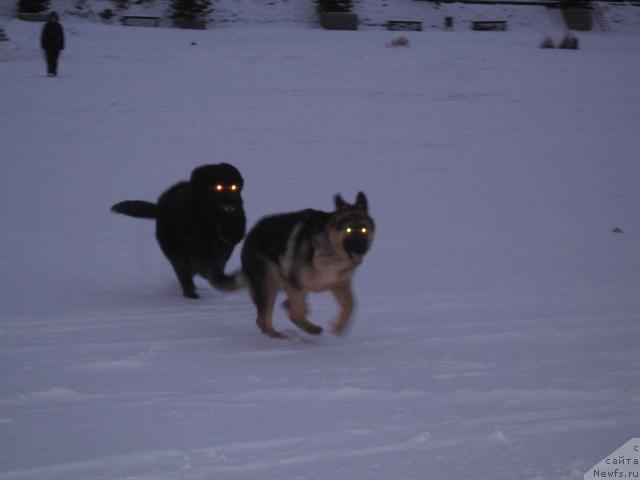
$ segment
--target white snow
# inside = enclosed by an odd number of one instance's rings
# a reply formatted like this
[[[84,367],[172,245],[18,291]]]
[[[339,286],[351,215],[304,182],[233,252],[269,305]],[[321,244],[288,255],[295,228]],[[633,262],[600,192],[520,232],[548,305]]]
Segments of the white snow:
[[[640,135],[640,28],[630,21],[612,32],[580,33],[580,51],[538,50],[543,34],[562,35],[562,30],[534,15],[520,27],[504,32],[472,32],[465,28],[408,33],[409,47],[385,47],[398,34],[369,26],[357,32],[328,32],[294,20],[272,25],[223,24],[204,31],[107,26],[64,16],[68,42],[57,78],[47,78],[37,39],[41,25],[7,20],[4,26],[12,41],[0,43],[0,379],[0,480],[392,479],[576,479],[640,430],[640,325],[640,205],[638,200]],[[355,278],[358,307],[348,335],[312,337],[298,332],[278,310],[275,324],[291,336],[282,342],[260,335],[248,294],[220,294],[199,280],[201,301],[185,300],[153,237],[153,223],[110,214],[110,204],[129,198],[153,199],[197,165],[223,161],[238,165],[246,179],[245,202],[250,226],[263,215],[309,207],[329,210],[335,192],[352,200],[360,189],[367,193],[377,225],[377,239]],[[337,309],[329,295],[312,296],[311,319],[327,326]],[[240,265],[235,253],[227,270]]]

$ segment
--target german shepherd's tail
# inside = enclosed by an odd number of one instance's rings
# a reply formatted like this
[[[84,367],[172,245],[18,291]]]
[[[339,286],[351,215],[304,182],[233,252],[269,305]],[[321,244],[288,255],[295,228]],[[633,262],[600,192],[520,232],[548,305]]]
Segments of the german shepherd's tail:
[[[247,278],[241,270],[230,275],[225,274],[222,270],[215,272],[210,272],[207,277],[208,281],[212,284],[212,286],[221,291],[225,291],[229,292],[238,290],[246,287],[248,284]]]
[[[111,211],[133,217],[140,218],[155,219],[157,216],[157,205],[154,203],[138,200],[127,200],[115,204],[111,207]]]

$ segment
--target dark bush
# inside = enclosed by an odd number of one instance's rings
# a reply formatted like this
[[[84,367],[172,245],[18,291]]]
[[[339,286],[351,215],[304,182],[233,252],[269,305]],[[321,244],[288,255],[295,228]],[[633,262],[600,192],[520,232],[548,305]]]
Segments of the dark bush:
[[[110,9],[103,9],[105,10],[101,11],[99,15],[102,19],[107,20],[111,20],[115,15],[115,13]]]
[[[171,0],[170,5],[172,11],[171,18],[175,20],[191,20],[204,19],[212,12],[211,4],[211,0]]]
[[[318,12],[322,13],[325,12],[351,12],[353,5],[353,0],[315,0],[316,2]]]
[[[129,6],[129,0],[112,0],[112,2],[116,8],[120,9],[121,10],[126,10]]]
[[[18,13],[28,13],[32,14],[45,12],[49,6],[49,0],[18,0]]]

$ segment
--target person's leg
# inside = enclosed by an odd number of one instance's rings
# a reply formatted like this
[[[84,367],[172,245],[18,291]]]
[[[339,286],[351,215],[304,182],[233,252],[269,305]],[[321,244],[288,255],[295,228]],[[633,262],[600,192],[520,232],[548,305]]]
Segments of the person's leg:
[[[51,63],[51,73],[53,76],[57,76],[58,70],[58,61],[60,53],[60,51],[58,50],[52,50],[51,55],[52,56]]]

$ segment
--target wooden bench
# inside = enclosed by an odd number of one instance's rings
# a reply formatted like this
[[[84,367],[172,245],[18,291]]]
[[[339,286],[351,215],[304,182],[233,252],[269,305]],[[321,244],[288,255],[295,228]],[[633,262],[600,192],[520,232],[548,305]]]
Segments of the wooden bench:
[[[174,26],[183,29],[202,30],[206,30],[208,24],[207,20],[199,18],[190,19],[184,18],[176,18],[173,22]]]
[[[393,31],[422,31],[422,22],[418,21],[398,20],[389,20],[387,23],[387,29]]]
[[[160,23],[160,17],[146,16],[122,16],[121,19],[122,24],[126,26],[131,26],[154,27],[159,27]]]
[[[17,14],[17,18],[24,21],[35,22],[47,22],[48,20],[48,14],[46,13],[24,13],[20,12]]]
[[[352,31],[358,29],[359,19],[357,14],[344,12],[322,12],[320,15],[320,23],[322,28],[332,30],[348,30]]]
[[[472,29],[478,31],[503,31],[507,30],[507,21],[472,21]]]

